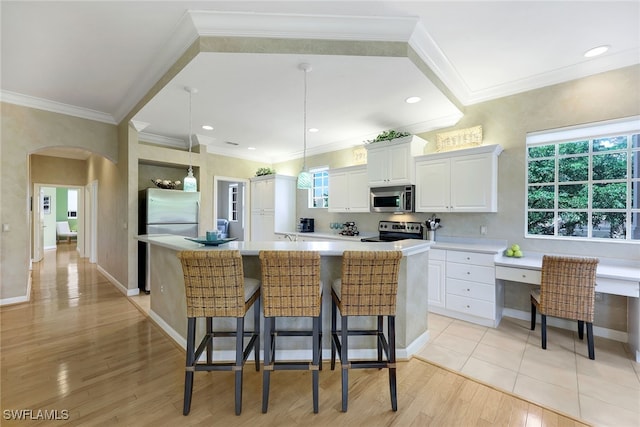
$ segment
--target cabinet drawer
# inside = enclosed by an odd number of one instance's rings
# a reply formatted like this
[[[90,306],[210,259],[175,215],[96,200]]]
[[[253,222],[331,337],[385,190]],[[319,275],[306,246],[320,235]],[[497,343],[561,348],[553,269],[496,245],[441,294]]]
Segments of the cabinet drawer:
[[[447,262],[446,269],[447,278],[452,278],[489,284],[495,284],[495,268],[493,267]]]
[[[494,319],[495,315],[495,305],[491,302],[464,297],[455,295],[447,294],[446,301],[446,308],[450,310],[461,312],[471,315],[490,319]]]
[[[447,294],[451,294],[466,297],[492,302],[495,302],[495,286],[487,284],[473,282],[455,279],[448,279],[446,283],[446,290]]]
[[[494,265],[494,260],[495,256],[492,254],[469,252],[459,251],[455,251],[447,250],[447,261],[459,263],[465,263],[479,265],[483,265],[493,267]]]
[[[541,271],[537,270],[533,270],[521,268],[508,267],[500,266],[496,266],[496,272],[495,270],[496,278],[498,279],[539,285],[541,281]]]
[[[432,260],[440,260],[445,261],[446,259],[446,251],[441,249],[430,249],[429,254],[429,259]]]

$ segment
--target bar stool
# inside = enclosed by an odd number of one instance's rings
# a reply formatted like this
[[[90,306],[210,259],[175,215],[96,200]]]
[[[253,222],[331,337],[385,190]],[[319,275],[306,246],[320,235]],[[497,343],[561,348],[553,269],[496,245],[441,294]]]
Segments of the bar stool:
[[[322,283],[320,279],[320,253],[315,251],[259,251],[262,273],[262,287],[264,314],[264,356],[262,413],[267,413],[271,370],[312,370],[313,413],[318,413],[319,370],[321,366],[320,354],[321,350],[321,313]],[[312,362],[298,361],[275,361],[276,338],[281,336],[312,337]],[[312,317],[312,330],[291,330],[276,328],[276,317]]]
[[[585,321],[587,326],[587,342],[589,359],[595,360],[593,329],[595,298],[596,273],[599,260],[595,258],[572,257],[543,255],[540,288],[532,291],[530,296],[531,306],[531,330],[535,330],[536,322],[536,311],[540,311],[541,319],[541,349],[547,349],[547,316],[562,318],[577,321],[579,339],[583,339]]]
[[[177,255],[181,261],[184,277],[188,321],[183,415],[188,415],[190,410],[194,375],[194,371],[235,371],[235,414],[240,415],[242,406],[242,377],[244,365],[252,349],[254,350],[256,371],[259,371],[260,327],[260,281],[243,277],[243,263],[239,250],[224,250],[222,251],[180,251]],[[213,362],[213,341],[214,337],[236,337],[235,362]],[[213,317],[236,317],[236,331],[213,331]],[[195,351],[196,329],[196,318],[206,318],[206,333]],[[254,305],[254,332],[245,331],[244,321],[247,311]],[[206,363],[198,361],[206,348]],[[244,337],[250,337],[249,342],[244,347]]]
[[[397,294],[399,267],[403,252],[397,251],[344,251],[341,278],[334,281],[332,288],[331,327],[332,340],[331,359],[331,369],[335,369],[336,349],[340,357],[342,371],[342,411],[346,412],[348,404],[348,370],[359,368],[388,368],[392,410],[397,412],[395,328],[396,298]],[[377,360],[366,360],[350,361],[348,355],[348,336],[377,336]],[[348,319],[354,316],[377,316],[377,329],[348,329]],[[383,330],[383,320],[386,315],[388,323],[387,328],[388,342]],[[338,308],[341,316],[341,329],[337,331],[337,312]],[[387,359],[383,361],[383,352]]]

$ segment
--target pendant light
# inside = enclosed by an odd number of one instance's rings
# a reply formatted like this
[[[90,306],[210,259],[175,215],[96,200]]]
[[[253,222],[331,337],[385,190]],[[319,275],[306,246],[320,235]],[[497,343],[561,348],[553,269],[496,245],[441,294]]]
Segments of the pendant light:
[[[188,144],[189,156],[189,164],[188,175],[184,178],[183,183],[183,191],[188,192],[197,192],[197,181],[193,174],[192,165],[192,145],[193,140],[192,125],[192,98],[193,94],[197,93],[197,89],[190,87],[185,87],[185,89],[189,94],[189,132],[188,136],[189,140]]]
[[[307,73],[311,71],[311,65],[306,63],[301,63],[298,68],[304,72],[304,93],[303,136],[304,145],[303,152],[303,164],[302,169],[297,178],[297,189],[311,189],[312,185],[312,176],[306,169],[306,157],[307,135]]]

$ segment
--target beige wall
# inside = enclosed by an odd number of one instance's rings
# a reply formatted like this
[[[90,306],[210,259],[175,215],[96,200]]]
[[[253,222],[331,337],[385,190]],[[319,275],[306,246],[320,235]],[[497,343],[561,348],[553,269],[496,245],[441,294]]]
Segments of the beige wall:
[[[29,199],[31,195],[29,164],[29,155],[50,147],[75,147],[84,149],[117,161],[116,126],[6,103],[1,103],[1,170],[0,191],[2,203],[0,207],[0,223],[9,225],[9,231],[0,233],[0,264],[6,266],[0,270],[0,300],[27,297],[29,279],[30,241],[30,218]]]
[[[57,185],[62,185],[83,186],[87,184],[87,162],[82,160],[45,156],[35,154],[31,156],[31,183],[43,183]]]

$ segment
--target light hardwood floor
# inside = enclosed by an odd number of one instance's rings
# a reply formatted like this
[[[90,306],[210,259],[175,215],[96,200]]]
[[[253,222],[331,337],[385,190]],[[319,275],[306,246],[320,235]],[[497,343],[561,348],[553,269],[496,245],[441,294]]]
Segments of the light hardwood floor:
[[[196,373],[191,414],[185,418],[182,414],[184,367],[184,352],[84,259],[77,259],[74,243],[58,245],[58,250],[47,252],[43,261],[34,264],[32,302],[1,308],[1,391],[2,425],[50,425],[37,420],[8,420],[11,410],[32,410],[31,416],[38,416],[38,410],[58,410],[61,417],[68,411],[68,420],[56,421],[55,425],[109,426],[116,425],[136,426],[249,425],[272,426],[473,426],[502,425],[525,426],[578,426],[585,425],[570,418],[418,359],[400,363],[398,371],[399,410],[393,413],[390,408],[387,371],[351,370],[349,410],[346,414],[340,411],[340,370],[331,371],[327,362],[321,374],[320,413],[312,414],[311,378],[308,372],[278,371],[272,375],[268,414],[261,414],[261,376],[250,363],[245,367],[243,409],[239,417],[233,413],[233,374],[224,372]]]

